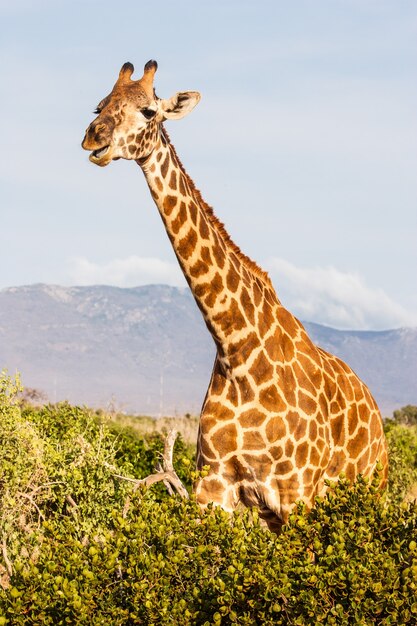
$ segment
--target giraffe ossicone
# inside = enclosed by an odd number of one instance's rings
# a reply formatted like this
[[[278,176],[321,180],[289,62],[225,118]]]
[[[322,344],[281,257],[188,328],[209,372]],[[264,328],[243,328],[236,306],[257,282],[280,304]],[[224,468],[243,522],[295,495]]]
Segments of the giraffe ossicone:
[[[311,508],[316,495],[324,494],[326,479],[336,480],[342,472],[352,481],[359,475],[371,476],[379,461],[383,464],[382,483],[386,481],[388,465],[387,449],[379,410],[367,387],[344,362],[313,344],[301,323],[282,306],[267,275],[235,245],[184,169],[163,125],[166,119],[180,119],[190,112],[200,100],[200,93],[193,91],[180,92],[168,99],[157,98],[153,85],[157,64],[149,60],[140,79],[132,80],[133,64],[125,63],[112,90],[97,106],[97,116],[88,127],[82,145],[90,153],[90,161],[102,167],[119,158],[137,161],[143,172],[180,265],[217,348],[217,354],[210,383],[201,411],[197,458],[198,468],[209,464],[210,472],[196,484],[197,499],[203,507],[210,501],[230,511],[240,504],[259,507],[260,515],[272,530],[279,531],[297,500],[302,500]]]

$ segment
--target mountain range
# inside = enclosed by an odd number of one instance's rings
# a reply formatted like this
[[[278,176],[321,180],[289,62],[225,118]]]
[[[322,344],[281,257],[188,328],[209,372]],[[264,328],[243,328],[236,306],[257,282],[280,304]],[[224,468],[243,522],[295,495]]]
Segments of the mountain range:
[[[152,415],[168,415],[199,412],[209,381],[216,349],[188,288],[153,285],[130,288],[104,286],[72,287],[38,284],[27,286],[6,288],[0,291],[0,369],[6,368],[11,373],[19,370],[24,385],[44,392],[51,402],[67,399],[73,403]],[[389,415],[393,409],[409,404],[417,404],[417,328],[404,328],[382,331],[342,331],[313,323],[303,322],[314,342],[346,361],[369,386],[384,415]]]

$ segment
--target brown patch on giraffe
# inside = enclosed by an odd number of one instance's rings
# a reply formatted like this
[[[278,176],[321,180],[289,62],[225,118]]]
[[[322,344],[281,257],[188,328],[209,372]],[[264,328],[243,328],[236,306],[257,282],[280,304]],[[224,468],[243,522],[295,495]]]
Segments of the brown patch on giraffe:
[[[208,400],[204,406],[204,415],[213,415],[217,422],[221,421],[233,419],[234,415],[233,411],[229,409],[220,402],[215,402]],[[204,418],[205,420],[208,418]]]
[[[282,461],[276,465],[276,473],[278,476],[282,476],[286,474],[287,474],[293,470],[294,466],[292,462],[288,460],[284,460],[286,461]]]
[[[262,284],[258,277],[257,279],[256,277],[254,284],[253,285],[253,295],[255,306],[258,307],[263,297],[263,290],[261,287]]]
[[[363,473],[363,472],[367,467],[369,463],[369,459],[370,453],[369,449],[366,449],[360,457],[357,463],[357,472],[359,473]]]
[[[220,455],[224,455],[234,450],[236,450],[237,446],[237,430],[235,424],[228,424],[214,433],[211,438],[211,442],[214,447]]]
[[[201,239],[206,240],[210,238],[210,227],[209,229],[208,223],[204,215],[200,214],[199,225],[199,231]]]
[[[163,154],[161,151],[156,154],[156,159],[158,163],[161,161]]]
[[[330,424],[334,445],[341,445],[345,440],[345,415],[341,414],[334,418],[330,420]]]
[[[170,158],[170,156],[168,152],[164,161],[161,165],[161,173],[163,178],[165,178],[167,174],[169,166]]]
[[[238,405],[239,401],[239,396],[238,391],[235,385],[231,383],[230,382],[228,392],[226,398],[232,405],[236,407]]]
[[[304,484],[308,484],[311,483],[313,475],[313,469],[308,467],[302,472],[303,480]]]
[[[240,414],[238,418],[239,423],[242,428],[249,428],[251,427],[255,428],[259,428],[264,422],[267,416],[263,413],[256,409],[250,409]]]
[[[282,446],[273,446],[268,449],[269,453],[274,461],[276,461],[283,457],[284,452]]]
[[[253,401],[255,396],[254,391],[248,381],[246,377],[239,377],[236,381],[240,392],[241,404],[244,404]]]
[[[217,272],[211,282],[211,286],[208,294],[204,301],[208,308],[212,308],[214,305],[218,296],[223,290],[223,281],[221,275]]]
[[[202,437],[199,442],[200,446],[200,450],[205,460],[211,460],[216,458],[216,457],[209,443],[206,439],[205,437]]]
[[[241,480],[246,479],[251,477],[246,466],[242,464],[237,456],[234,456],[224,462],[225,471],[223,472],[223,476],[230,482],[236,482]]]
[[[297,336],[299,328],[299,324],[292,314],[283,307],[279,307],[278,312],[278,321],[280,325],[291,338],[293,339]]]
[[[265,348],[271,360],[276,362],[282,360],[282,350],[280,342],[281,336],[281,331],[277,328],[273,336],[269,337],[265,342]]]
[[[300,389],[298,392],[298,405],[301,410],[308,415],[314,415],[317,410],[317,402],[309,396],[302,391]]]
[[[259,399],[261,403],[268,411],[275,412],[283,412],[287,408],[285,403],[279,393],[277,389],[274,385],[270,385],[270,386],[266,388],[261,390],[259,394]]]
[[[348,413],[348,425],[349,435],[353,435],[356,429],[359,422],[358,415],[358,410],[356,405],[354,404],[349,408]]]
[[[287,415],[287,419],[289,426],[289,431],[293,433],[295,439],[300,440],[306,435],[308,424],[309,423],[307,419],[303,417],[301,417],[298,413],[290,411]]]
[[[209,292],[210,288],[210,283],[206,282],[207,283],[203,283],[197,284],[194,288],[194,296],[200,299]],[[201,302],[197,299],[197,304],[204,314],[204,309]]]
[[[172,221],[171,225],[171,229],[174,234],[178,234],[181,228],[186,222],[188,218],[185,202],[184,204],[183,200],[180,204],[179,210],[178,210],[176,218]]]
[[[320,464],[321,456],[318,450],[314,445],[310,450],[310,454],[309,463],[314,466],[319,466]]]
[[[184,259],[188,259],[194,251],[197,243],[197,235],[194,229],[190,228],[188,232],[179,242],[177,246],[177,252],[180,257]]]
[[[226,282],[228,289],[234,293],[236,292],[239,286],[240,282],[240,276],[238,272],[236,270],[233,264],[230,264],[228,272],[226,278]]]
[[[313,442],[315,442],[317,438],[318,434],[317,424],[316,424],[315,420],[311,420],[309,424],[309,432],[308,436],[310,441]]]
[[[291,439],[288,439],[285,445],[285,455],[289,458],[291,457],[294,451],[294,444]]]
[[[333,415],[337,415],[337,413],[340,413],[341,409],[340,405],[337,400],[333,400],[330,404],[330,414]]]
[[[267,438],[270,443],[274,443],[277,441],[281,440],[286,436],[287,432],[286,424],[283,419],[279,416],[274,416],[269,419],[265,429],[265,433]],[[272,452],[272,449],[269,451]]]
[[[211,383],[210,390],[210,394],[218,395],[222,394],[226,386],[227,382],[226,378],[222,375],[221,375],[217,373],[215,375],[214,373]]]
[[[210,249],[206,246],[202,246],[200,252],[201,260],[205,262],[210,265],[212,264],[212,258],[210,253]]]
[[[174,190],[178,189],[177,188],[177,175],[175,170],[172,170],[169,182],[169,187]]]
[[[250,356],[260,345],[259,339],[256,333],[253,330],[248,336],[234,343],[231,343],[228,348],[228,354],[231,367],[234,368],[246,363]]]
[[[346,478],[351,482],[353,483],[356,477],[356,469],[354,464],[353,463],[349,463],[345,469]]]
[[[213,316],[213,321],[218,324],[226,336],[230,334],[234,331],[243,329],[246,325],[246,320],[241,311],[239,307],[238,303],[235,299],[231,299],[230,305],[228,310],[224,312],[219,313]]]
[[[200,430],[203,435],[209,433],[214,426],[218,423],[218,421],[216,417],[208,416],[203,414],[200,421]]]
[[[291,366],[280,367],[277,364],[276,369],[278,384],[279,387],[284,390],[285,398],[288,405],[295,407],[297,403],[296,395],[297,383]]]
[[[264,299],[269,305],[274,306],[277,304],[277,298],[274,290],[270,288],[266,288],[264,291]]]
[[[271,459],[268,455],[264,454],[260,455],[254,455],[244,454],[243,457],[246,462],[255,475],[256,479],[262,482],[264,482],[268,477],[270,475],[272,466]]]
[[[299,498],[300,492],[299,493],[300,486],[297,473],[293,473],[293,474],[284,480],[283,481],[279,481],[281,490],[280,495],[280,499],[281,505],[288,505],[292,504]]]
[[[272,308],[265,300],[262,308],[258,312],[258,331],[262,338],[268,333],[275,322],[275,319]]]
[[[369,430],[371,434],[375,437],[376,435],[381,433],[382,429],[381,424],[381,420],[379,416],[375,411],[371,416],[369,423]]]
[[[274,369],[270,362],[266,357],[263,351],[261,351],[258,356],[249,370],[250,375],[252,376],[256,384],[259,385],[267,380],[271,379],[274,373]]]
[[[226,257],[225,252],[223,248],[219,243],[217,240],[213,245],[212,251],[216,265],[222,270],[225,264],[225,259]]]
[[[121,137],[118,142],[117,145],[120,147],[124,146],[125,142],[125,139],[122,137]]]
[[[149,171],[153,173],[154,171],[155,173],[156,167],[154,163],[153,162],[149,167]]]
[[[221,482],[214,478],[205,478],[203,486],[199,491],[198,496],[198,500],[201,505],[205,505],[211,502],[221,502],[224,491],[224,488]]]
[[[319,411],[318,418],[323,424],[323,416],[327,416],[328,412],[328,401],[324,393],[322,392],[321,392],[318,399],[318,405]]]
[[[354,459],[358,456],[362,449],[367,448],[369,439],[368,436],[368,429],[365,427],[360,427],[355,437],[349,440],[347,445],[347,449],[350,457]]]
[[[137,149],[136,145],[133,144],[128,147],[128,149],[130,154],[133,155],[136,151]]]
[[[308,379],[311,385],[310,391],[315,390],[321,385],[322,379],[322,373],[316,363],[303,353],[300,353],[297,358],[300,365]]]
[[[184,176],[181,174],[180,173],[179,180],[179,190],[182,195],[185,196],[187,195],[186,184],[185,186]]]
[[[197,225],[197,218],[198,212],[197,207],[195,203],[191,201],[188,206],[189,213],[191,220],[194,225]]]
[[[281,334],[280,347],[283,356],[286,361],[292,361],[295,356],[295,346],[293,341],[288,334],[284,332]]]
[[[295,361],[293,365],[294,374],[297,380],[298,386],[301,387],[304,391],[308,392],[313,395],[317,394],[316,393],[316,388],[312,384],[303,368],[300,365],[299,361]]]
[[[304,442],[298,446],[297,447],[295,453],[295,461],[298,468],[301,468],[305,466],[307,461],[309,449],[309,444],[306,442]]]
[[[341,471],[345,469],[346,461],[346,456],[343,450],[335,451],[332,456],[329,464],[327,468],[326,472],[330,477],[334,477],[339,475]]]
[[[243,432],[243,449],[248,450],[260,450],[264,449],[265,445],[264,440],[262,436],[258,431],[254,430],[247,430]]]
[[[369,407],[365,404],[360,404],[358,407],[360,420],[364,422],[367,422],[369,419]]]
[[[246,314],[247,318],[251,324],[255,324],[255,308],[253,304],[252,300],[246,288],[243,288],[241,292],[240,298]]]
[[[168,195],[164,198],[163,203],[163,207],[165,212],[168,216],[170,215],[177,204],[177,196]]]
[[[359,403],[363,400],[364,400],[364,394],[362,386],[358,385],[356,387],[355,385],[354,392],[355,400],[358,404]]]
[[[203,276],[209,272],[210,268],[208,264],[199,259],[190,269],[189,271],[191,276],[195,278],[199,278],[199,277]]]

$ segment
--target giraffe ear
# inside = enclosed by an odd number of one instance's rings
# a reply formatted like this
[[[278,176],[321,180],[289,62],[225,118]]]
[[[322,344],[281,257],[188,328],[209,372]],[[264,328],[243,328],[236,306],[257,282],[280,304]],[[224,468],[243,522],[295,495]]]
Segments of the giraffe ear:
[[[164,119],[180,119],[190,113],[200,100],[201,96],[199,92],[191,91],[179,92],[169,99],[161,99],[161,105],[162,113]]]

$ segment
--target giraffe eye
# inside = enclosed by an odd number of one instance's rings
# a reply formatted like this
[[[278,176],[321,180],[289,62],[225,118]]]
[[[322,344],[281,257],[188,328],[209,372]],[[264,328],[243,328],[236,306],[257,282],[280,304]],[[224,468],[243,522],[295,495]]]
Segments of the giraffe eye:
[[[150,119],[155,116],[156,112],[157,111],[147,108],[141,110],[142,116],[143,114],[146,119]]]

